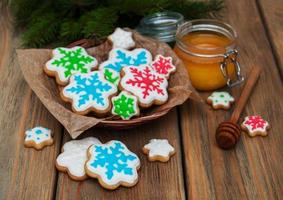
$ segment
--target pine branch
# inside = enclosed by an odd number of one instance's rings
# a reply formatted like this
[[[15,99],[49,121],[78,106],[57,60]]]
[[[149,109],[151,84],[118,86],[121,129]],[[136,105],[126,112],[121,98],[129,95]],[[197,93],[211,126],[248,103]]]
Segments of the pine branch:
[[[84,25],[83,26],[82,33],[85,35],[83,36],[87,38],[91,37],[94,34],[99,37],[103,37],[111,33],[113,30],[115,26],[115,22],[116,22],[118,18],[116,9],[111,8],[101,7],[87,13],[80,18],[80,23]]]
[[[223,0],[210,0],[202,2],[191,0],[102,0],[17,0],[12,0],[11,7],[15,17],[16,25],[26,27],[22,37],[24,45],[28,47],[41,47],[50,44],[66,44],[82,38],[96,37],[98,39],[105,37],[113,31],[116,26],[136,28],[141,18],[145,15],[160,11],[168,10],[175,11],[182,13],[186,19],[191,19],[207,17],[214,15],[223,7]]]
[[[173,11],[179,12],[183,14],[186,19],[193,19],[204,18],[214,15],[223,8],[223,0],[211,0],[207,2],[199,1],[186,1],[175,4],[167,8]]]
[[[124,14],[127,13],[134,13],[137,15],[143,16],[155,12],[163,10],[164,7],[166,7],[172,3],[172,0],[127,0],[108,0],[108,4],[111,5],[112,5],[118,9],[119,9],[120,13]]]
[[[58,28],[60,23],[54,13],[50,13],[40,16],[37,17],[39,18],[34,19],[32,23],[28,24],[26,30],[23,34],[22,36],[23,44],[24,46],[35,47],[40,47],[44,45],[48,44],[56,40],[57,38],[58,32]]]
[[[84,36],[82,32],[83,25],[79,22],[74,20],[69,20],[62,22],[60,28],[60,38],[61,40],[72,41],[76,40],[76,39],[84,37]]]
[[[28,23],[31,18],[30,19],[30,15],[34,10],[38,9],[39,5],[42,5],[44,2],[44,0],[13,0],[12,2],[11,0],[10,6],[15,18],[15,20],[17,23],[17,25],[22,25]]]

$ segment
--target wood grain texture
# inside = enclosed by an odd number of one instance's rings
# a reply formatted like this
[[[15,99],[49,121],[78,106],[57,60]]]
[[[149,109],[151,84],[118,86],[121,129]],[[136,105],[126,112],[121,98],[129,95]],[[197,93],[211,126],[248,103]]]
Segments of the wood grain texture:
[[[181,125],[183,144],[185,155],[185,174],[189,199],[281,199],[283,194],[283,170],[282,166],[283,160],[283,139],[282,135],[283,105],[282,101],[283,95],[283,89],[282,84],[263,25],[255,1],[238,0],[238,1],[228,0],[226,1],[227,6],[224,20],[230,23],[237,31],[239,36],[238,41],[240,56],[240,62],[245,75],[252,67],[257,65],[263,68],[263,73],[248,102],[240,119],[241,122],[245,115],[257,114],[263,116],[266,120],[270,122],[272,128],[268,137],[261,137],[251,138],[242,132],[242,137],[235,149],[229,151],[225,151],[218,148],[215,141],[215,131],[219,123],[230,118],[232,110],[228,111],[214,111],[207,105],[203,105],[193,102],[188,102],[180,108]],[[238,99],[242,86],[231,89],[233,96]],[[210,94],[206,93],[201,93],[205,99]]]
[[[128,131],[114,131],[94,128],[88,131],[83,137],[91,135],[97,137],[103,142],[115,139],[123,141],[132,151],[137,153],[141,160],[140,179],[138,184],[132,188],[120,188],[114,191],[109,191],[101,188],[95,179],[79,182],[72,181],[66,174],[60,172],[57,180],[57,173],[54,167],[55,160],[61,146],[62,127],[43,106],[26,84],[16,61],[14,48],[17,44],[17,38],[12,37],[9,13],[5,9],[0,11],[0,73],[2,77],[0,81],[1,94],[0,99],[0,125],[1,129],[0,138],[0,199],[137,199],[201,199],[282,199],[283,193],[283,175],[282,171],[283,155],[283,141],[282,132],[283,110],[282,95],[283,87],[278,72],[269,41],[277,41],[282,34],[281,30],[281,18],[277,19],[279,4],[274,0],[259,0],[259,4],[254,0],[249,1],[243,0],[234,1],[227,0],[227,7],[225,19],[235,27],[239,36],[238,42],[241,62],[244,73],[248,73],[252,66],[257,65],[263,67],[263,73],[251,97],[248,102],[241,119],[247,114],[257,114],[261,115],[270,122],[272,128],[268,137],[249,138],[244,132],[240,141],[235,149],[230,151],[224,151],[218,148],[215,141],[215,130],[219,123],[225,119],[229,119],[232,111],[214,111],[209,106],[190,101],[179,108],[179,115],[182,133],[180,138],[176,109],[163,118],[153,122]],[[168,163],[150,163],[141,150],[142,146],[153,138],[167,138],[176,148],[176,153]],[[55,144],[40,151],[24,148],[23,143],[25,129],[36,125],[42,125],[55,130]],[[282,68],[281,45],[271,43]],[[262,12],[270,33],[266,35],[257,5],[259,5]],[[238,99],[242,87],[232,88],[232,94]],[[66,131],[63,136],[65,142],[71,139]],[[275,12],[266,10],[271,6],[268,2],[273,2],[275,6],[271,7]],[[209,93],[202,93],[203,98],[207,97]],[[184,162],[185,169],[182,168],[182,157]],[[187,184],[184,188],[184,177]]]
[[[258,3],[259,9],[265,25],[267,34],[269,37],[270,42],[273,50],[273,53],[277,62],[279,71],[280,71],[281,75],[281,79],[283,80],[283,2],[280,0],[259,0],[257,1]]]
[[[95,199],[99,200],[122,199],[133,199],[137,200],[141,199],[166,199],[170,200],[175,199],[185,199],[185,194],[184,190],[180,144],[176,111],[174,110],[161,119],[140,127],[126,131],[114,131],[94,128],[88,131],[83,137],[90,136],[95,136],[104,143],[110,140],[119,140],[125,143],[131,151],[135,152],[139,157],[141,161],[141,167],[139,171],[139,181],[137,185],[131,188],[127,188],[121,187],[114,191],[110,191],[102,188],[96,179],[91,179],[81,182],[72,181],[66,174],[62,173],[59,174],[59,180],[57,186],[57,199]],[[142,153],[142,148],[151,138],[166,138],[176,149],[176,153],[168,163],[150,162],[147,160],[147,156]],[[64,142],[70,139],[69,135],[65,132]]]
[[[15,48],[18,39],[12,37],[10,26],[11,21],[7,10],[3,10],[0,14],[0,69],[1,76],[0,83],[1,92],[0,99],[1,110],[0,115],[0,125],[1,129],[0,138],[0,181],[1,185],[0,189],[1,199],[51,199],[54,194],[55,185],[57,178],[57,174],[54,165],[55,158],[59,151],[60,145],[62,127],[45,108],[38,99],[32,92],[25,82],[15,57]],[[40,151],[24,147],[24,133],[27,128],[31,128],[38,125],[41,125],[53,129],[54,133],[55,144]]]

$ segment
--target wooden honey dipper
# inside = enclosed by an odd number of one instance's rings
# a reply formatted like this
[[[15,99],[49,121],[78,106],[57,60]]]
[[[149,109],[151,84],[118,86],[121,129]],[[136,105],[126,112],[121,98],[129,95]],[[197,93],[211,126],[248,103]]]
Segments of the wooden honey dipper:
[[[254,67],[251,71],[249,75],[246,83],[243,89],[240,97],[229,121],[225,121],[219,124],[219,125],[216,131],[216,135],[215,135],[218,146],[223,149],[230,149],[234,147],[236,147],[235,146],[239,140],[241,135],[241,129],[239,125],[237,125],[238,120],[243,109],[248,99],[253,88],[259,77],[261,70],[259,67]]]

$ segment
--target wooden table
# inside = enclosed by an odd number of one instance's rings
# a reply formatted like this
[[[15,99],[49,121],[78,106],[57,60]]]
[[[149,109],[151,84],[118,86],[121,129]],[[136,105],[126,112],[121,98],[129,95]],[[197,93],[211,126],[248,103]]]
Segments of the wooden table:
[[[206,105],[191,101],[187,102],[161,119],[129,131],[113,131],[94,128],[82,136],[93,135],[104,142],[113,139],[122,140],[130,149],[138,154],[141,160],[140,181],[135,187],[129,189],[125,188],[120,188],[114,191],[108,191],[100,187],[96,180],[92,179],[81,182],[72,181],[66,174],[56,172],[54,163],[62,145],[70,138],[68,134],[46,109],[25,82],[15,56],[15,48],[18,44],[17,33],[12,33],[11,18],[5,8],[0,11],[0,73],[2,77],[0,81],[1,94],[0,99],[0,125],[1,129],[0,138],[0,199],[136,199],[221,199],[283,199],[283,88],[282,84],[283,72],[283,3],[278,0],[226,0],[227,7],[224,11],[223,19],[235,27],[239,36],[238,43],[242,67],[245,74],[255,65],[263,67],[263,73],[242,115],[257,114],[264,116],[271,124],[272,128],[268,137],[249,138],[245,133],[235,149],[228,151],[223,151],[217,147],[214,137],[215,130],[219,122],[230,117],[231,111],[214,111]],[[158,163],[149,163],[141,152],[141,147],[152,138],[167,138],[176,148],[177,153],[168,164]],[[24,148],[23,142],[25,129],[41,124],[55,131],[55,144],[40,151]],[[242,86],[232,89],[233,95],[238,98]],[[202,93],[202,97],[207,97],[207,93]]]

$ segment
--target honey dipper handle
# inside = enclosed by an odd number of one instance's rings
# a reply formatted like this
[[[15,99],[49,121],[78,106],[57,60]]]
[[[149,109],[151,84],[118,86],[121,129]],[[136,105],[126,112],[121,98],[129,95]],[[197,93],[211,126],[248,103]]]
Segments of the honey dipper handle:
[[[245,85],[239,99],[233,112],[231,117],[230,121],[234,123],[238,123],[237,122],[244,107],[248,99],[253,88],[259,77],[261,70],[261,68],[259,67],[253,67],[248,77]]]

